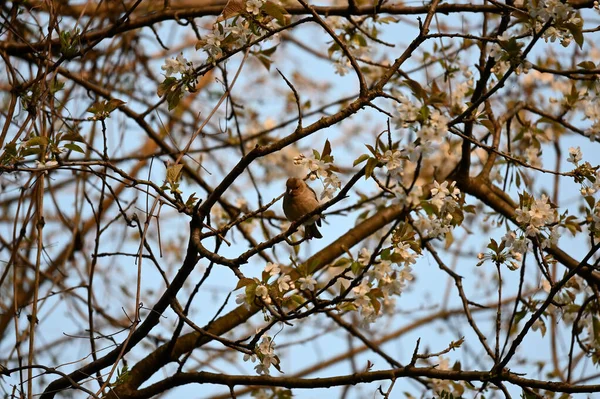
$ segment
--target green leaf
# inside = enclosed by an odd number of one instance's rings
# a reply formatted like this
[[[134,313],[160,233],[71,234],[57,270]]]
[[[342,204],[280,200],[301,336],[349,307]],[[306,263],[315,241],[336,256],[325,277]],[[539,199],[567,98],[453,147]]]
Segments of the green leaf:
[[[385,16],[387,17],[377,18],[376,22],[383,23],[381,24],[395,23],[399,21],[400,20],[396,17],[392,16]]]
[[[353,163],[353,166],[355,166],[365,161],[370,158],[369,155],[365,154],[361,154]]]
[[[263,50],[260,52],[266,56],[270,57],[276,50],[278,45],[275,46],[268,49]]]
[[[183,164],[177,164],[171,166],[167,168],[167,173],[166,180],[169,182],[174,183],[178,181],[180,177],[182,168],[183,168]]]
[[[445,234],[445,240],[444,247],[446,250],[449,249],[454,242],[454,237],[451,231],[450,231]]]
[[[322,157],[325,157],[330,155],[331,153],[331,147],[330,143],[327,138],[326,141],[324,145],[324,147],[322,151]]]
[[[270,68],[272,63],[271,59],[267,56],[266,56],[259,54],[255,56],[267,70],[270,71]]]
[[[365,144],[365,145],[374,156],[378,155],[377,154],[377,153],[374,148],[370,145],[369,144]]]
[[[25,148],[21,150],[21,156],[25,157],[31,155],[37,155],[41,153],[42,151],[40,147],[34,146],[36,147],[29,148]]]
[[[357,262],[353,262],[351,266],[351,270],[354,275],[357,276],[359,275],[363,268],[363,265]]]
[[[368,295],[369,296],[371,300],[370,302],[374,309],[376,314],[379,314],[381,307],[381,303],[375,298]]]
[[[18,155],[17,154],[17,147],[16,143],[12,142],[10,143],[8,143],[5,147],[5,155],[12,156]]]
[[[166,97],[168,105],[168,110],[170,111],[175,108],[176,108],[179,103],[179,102],[183,96],[183,94],[182,90],[180,86],[176,86],[175,90],[172,89],[168,91],[168,93]]]
[[[50,91],[53,95],[64,88],[65,82],[61,81],[60,81],[55,78],[55,79],[52,80],[50,88]]]
[[[484,119],[480,121],[480,124],[484,126],[489,132],[494,133],[495,131],[495,127],[493,123],[493,122],[488,119]]]
[[[105,111],[109,113],[110,113],[120,106],[126,104],[126,102],[119,99],[114,98],[110,100],[109,100],[105,108]]]
[[[217,19],[217,22],[219,22],[241,14],[245,12],[245,3],[240,0],[229,0],[221,13]]]
[[[87,112],[94,114],[97,114],[103,112],[105,107],[105,102],[103,101],[96,101],[98,102],[94,102],[89,108],[88,106]]]
[[[367,179],[371,177],[373,172],[375,168],[378,164],[378,160],[374,158],[369,158],[369,160],[367,161],[365,173],[365,179]]]
[[[349,258],[343,257],[339,259],[331,266],[335,267],[339,267],[344,266],[351,262],[351,261]]]
[[[592,319],[593,330],[594,336],[594,340],[596,344],[600,343],[600,320],[597,315],[596,317],[595,314]]]
[[[416,97],[422,99],[426,99],[427,96],[425,91],[420,84],[416,81],[411,79],[407,79],[406,82],[415,96]]]
[[[75,151],[81,153],[85,153],[83,149],[79,146],[73,143],[67,143],[69,144],[65,144],[64,147],[70,150]]]
[[[83,137],[78,133],[74,131],[71,131],[61,136],[60,141],[73,141],[85,143],[85,141]]]
[[[573,36],[573,37],[575,41],[581,49],[584,43],[584,37],[582,31],[582,27],[578,25],[576,25],[572,23],[567,23],[565,26]]]
[[[341,50],[341,48],[338,44],[334,42],[328,49],[328,54],[330,59],[334,53]]]
[[[535,394],[531,393],[527,390],[523,389],[521,398],[524,399],[537,399],[537,397]]]
[[[287,10],[281,6],[274,3],[268,0],[261,8],[265,13],[271,16],[277,20],[281,26],[286,25],[285,14],[287,14]]]
[[[596,69],[596,65],[591,61],[584,61],[576,65],[582,68],[587,70],[591,70]]]
[[[256,283],[253,279],[247,278],[244,277],[239,280],[234,291],[240,289],[240,288],[248,286],[252,284],[256,284]]]
[[[191,207],[189,206],[193,206],[196,203],[198,199],[195,195],[197,193],[193,192],[188,198],[186,202],[186,206]]]
[[[355,39],[357,43],[358,43],[360,47],[367,47],[368,45],[366,40],[364,36],[360,35],[356,34],[358,35],[355,35]]]
[[[159,86],[157,90],[157,94],[159,97],[163,97],[171,88],[171,87],[177,83],[177,79],[173,77],[167,77]]]
[[[24,146],[27,148],[33,146],[44,146],[48,145],[48,138],[46,137],[40,136],[36,136],[24,142]]]

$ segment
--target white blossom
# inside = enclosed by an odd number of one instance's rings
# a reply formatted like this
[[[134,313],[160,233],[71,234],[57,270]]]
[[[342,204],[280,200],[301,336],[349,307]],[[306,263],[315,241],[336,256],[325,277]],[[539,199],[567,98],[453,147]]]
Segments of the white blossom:
[[[266,304],[270,304],[271,303],[271,299],[268,292],[268,288],[264,285],[260,284],[262,285],[258,285],[255,292],[257,296],[261,298]]]
[[[403,159],[401,151],[397,150],[392,151],[388,150],[384,153],[383,160],[388,171],[392,171],[397,169],[401,167]]]
[[[294,284],[295,283],[291,282],[291,277],[288,275],[282,275],[277,281],[278,287],[281,292],[285,292],[289,290],[294,288]]]
[[[263,0],[246,0],[246,11],[251,14],[255,15],[259,15],[261,7],[263,6],[264,2]]]
[[[582,159],[582,153],[580,148],[579,146],[577,147],[570,147],[569,150],[569,155],[568,162],[572,163],[577,166],[578,164]]]
[[[264,270],[267,273],[271,276],[273,276],[279,274],[281,270],[280,267],[280,265],[276,263],[268,262]]]
[[[247,298],[246,293],[241,293],[236,296],[236,304],[241,305],[242,305],[248,310],[250,310],[251,306],[250,305],[247,301]]]
[[[178,73],[182,74],[186,72],[189,63],[187,59],[184,58],[182,52],[175,58],[170,58],[166,59],[164,65],[160,68],[165,71],[165,75],[168,77],[174,74]]]
[[[313,277],[309,276],[307,277],[301,277],[298,279],[298,283],[300,283],[300,290],[307,290],[312,291],[314,290],[316,285],[317,285],[317,282]]]
[[[359,262],[362,266],[366,266],[369,264],[371,256],[371,252],[367,249],[366,248],[362,248],[358,256],[358,264]]]

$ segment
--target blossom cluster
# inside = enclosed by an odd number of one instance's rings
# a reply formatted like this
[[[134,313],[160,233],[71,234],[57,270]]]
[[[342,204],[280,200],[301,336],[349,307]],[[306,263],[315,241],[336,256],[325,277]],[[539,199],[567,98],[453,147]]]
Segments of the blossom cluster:
[[[400,104],[397,108],[397,114],[394,120],[397,127],[410,128],[417,132],[417,137],[421,138],[421,144],[440,142],[442,138],[444,138],[448,132],[448,125],[449,119],[437,109],[425,106],[421,107],[414,103],[402,94],[398,94],[397,99]],[[425,118],[421,115],[428,115]]]
[[[497,37],[498,43],[493,44],[490,49],[489,56],[495,60],[496,62],[492,70],[496,75],[504,75],[512,64],[516,66],[515,71],[516,75],[528,74],[532,67],[531,63],[523,58],[521,49],[524,44],[516,39],[514,34],[507,31]]]
[[[523,228],[527,237],[536,237],[543,231],[549,231],[548,225],[557,221],[557,211],[549,201],[548,197],[544,195],[539,199],[535,199],[526,193],[520,196],[521,200],[521,205],[515,212],[516,216],[516,220]],[[550,238],[541,242],[542,248],[551,245],[557,237],[551,233]]]
[[[261,280],[256,278],[252,279],[246,278],[241,279],[238,288],[245,287],[244,292],[236,295],[236,303],[250,309],[252,304],[261,303],[268,307],[275,301],[278,301],[278,306],[286,300],[285,296],[292,293],[296,288],[296,283],[301,291],[314,291],[318,283],[311,275],[300,277],[294,282],[291,275],[283,273],[280,265],[276,263],[268,262],[263,270]],[[279,360],[274,353],[275,344],[271,338],[267,336],[263,336],[261,343],[257,347],[252,355],[244,355],[244,361],[250,360],[254,363],[258,358],[259,362],[255,368],[258,374],[269,374],[269,369],[271,365],[278,367]]]
[[[581,29],[583,22],[576,10],[568,3],[557,0],[527,0],[526,6],[532,19],[533,27],[536,32],[540,31],[545,23],[552,19],[552,25],[543,34],[543,38],[547,41],[555,42],[558,39],[565,48],[574,40],[573,29]]]
[[[197,48],[202,48],[208,56],[208,61],[213,63],[223,56],[223,52],[243,47],[260,36],[271,32],[279,27],[277,20],[271,17],[260,15],[267,0],[246,0],[244,7],[245,14],[237,15],[227,21],[222,21],[214,25],[212,31],[203,37],[198,43]]]
[[[414,225],[421,233],[424,237],[435,238],[443,236],[452,231],[454,227],[461,224],[464,217],[460,203],[460,190],[455,186],[456,182],[449,183],[445,181],[441,184],[434,180],[434,185],[431,189],[431,197],[427,202],[433,206],[426,212],[427,216],[419,215],[419,218],[415,220]]]
[[[591,213],[591,228],[596,237],[600,237],[600,200],[598,201],[597,201]]]
[[[265,334],[255,349],[253,354],[245,354],[243,358],[245,362],[249,360],[253,363],[258,359],[259,361],[255,368],[258,375],[269,375],[271,366],[278,367],[280,362],[279,357],[275,354],[274,349],[276,345],[272,338]]]
[[[370,60],[370,54],[373,48],[368,44],[364,35],[361,31],[357,30],[355,26],[346,19],[336,16],[331,16],[326,19],[329,27],[335,31],[339,39],[343,41],[345,49],[343,50],[338,43],[333,43],[328,50],[329,56],[333,62],[334,68],[334,72],[340,76],[344,76],[349,73],[351,67],[351,63],[347,56],[346,51],[350,53],[353,58],[365,60]],[[371,24],[372,20],[366,19],[363,22],[362,30],[371,31],[376,37],[376,28]]]
[[[353,304],[359,312],[362,318],[362,326],[366,327],[375,321],[383,313],[392,313],[395,308],[396,298],[402,294],[408,282],[413,280],[411,265],[415,264],[420,252],[414,250],[419,248],[412,238],[414,234],[407,226],[403,226],[392,233],[392,245],[381,253],[380,257],[370,265],[372,253],[364,247],[360,252],[357,259],[358,271],[364,268],[369,268],[360,284],[352,289],[354,297]],[[383,312],[379,311],[383,306]]]
[[[422,154],[424,156],[433,152],[436,145],[439,145],[446,136],[448,132],[448,126],[449,118],[436,108],[417,105],[401,93],[396,96],[397,101],[401,104],[396,109],[397,113],[394,119],[395,124],[397,128],[408,128],[416,133],[418,140],[406,146],[403,152],[411,162],[416,162]]]
[[[174,58],[167,58],[164,64],[161,68],[165,73],[166,76],[169,77],[176,74],[180,74],[182,76],[193,73],[194,70],[193,63],[187,60],[183,55],[183,53],[181,53]]]
[[[600,140],[600,101],[597,96],[593,100],[586,102],[586,105],[584,109],[585,118],[591,121],[592,125],[584,132],[587,137],[589,137],[592,142]]]
[[[258,299],[265,305],[270,305],[273,300],[273,296],[278,299],[283,298],[285,294],[295,289],[295,282],[289,274],[281,273],[281,269],[280,265],[276,263],[268,262],[262,274],[262,280],[254,279],[247,279],[243,281],[239,287],[246,286],[245,292],[238,294],[236,298],[236,303],[244,305],[248,308]],[[299,277],[297,281],[300,285],[300,290],[314,290],[317,283],[315,279],[311,276]]]
[[[333,157],[329,155],[321,155],[314,151],[313,153],[313,157],[307,157],[303,154],[300,154],[294,158],[294,165],[304,166],[310,174],[309,178],[314,181],[314,180],[319,179],[323,185],[323,190],[320,196],[320,200],[324,199],[329,200],[334,197],[336,191],[341,189],[341,182],[335,171],[335,167],[333,163]]]
[[[520,225],[521,229],[513,231],[508,231],[503,237],[499,245],[493,238],[488,246],[491,252],[487,254],[481,253],[477,256],[480,260],[478,266],[482,264],[485,260],[490,259],[496,263],[501,264],[506,264],[510,270],[515,270],[519,268],[524,255],[529,249],[529,242],[536,239],[542,249],[556,245],[560,237],[559,229],[560,225],[557,211],[549,201],[548,197],[544,195],[539,199],[535,199],[526,193],[520,194],[520,207],[515,210],[516,220]]]

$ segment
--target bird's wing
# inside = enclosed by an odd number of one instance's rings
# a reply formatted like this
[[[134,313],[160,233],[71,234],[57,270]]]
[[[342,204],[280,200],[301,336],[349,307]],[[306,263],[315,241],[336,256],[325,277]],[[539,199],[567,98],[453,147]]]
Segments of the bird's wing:
[[[319,201],[317,195],[313,188],[309,186],[309,185],[305,183],[306,187],[310,190],[315,200],[317,200],[318,203]]]

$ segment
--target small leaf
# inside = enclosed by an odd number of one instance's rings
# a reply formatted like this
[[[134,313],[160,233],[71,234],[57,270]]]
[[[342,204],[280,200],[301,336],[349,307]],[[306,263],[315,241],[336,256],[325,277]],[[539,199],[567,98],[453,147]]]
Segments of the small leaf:
[[[287,10],[281,6],[270,1],[267,1],[261,8],[264,12],[277,20],[281,26],[286,25],[285,14],[287,14]]]
[[[109,113],[110,113],[120,106],[126,104],[126,102],[119,99],[114,98],[110,100],[109,100],[106,106],[105,111]]]
[[[5,154],[10,156],[14,156],[17,155],[17,147],[16,143],[12,142],[10,143],[8,143],[5,147]]]
[[[444,246],[446,250],[450,248],[454,242],[454,238],[452,232],[450,231],[445,234],[445,241]]]
[[[217,19],[217,22],[220,22],[230,18],[241,14],[245,12],[245,5],[244,1],[240,0],[229,0],[221,13]]]
[[[94,102],[89,108],[88,106],[87,112],[94,114],[97,114],[104,111],[105,103],[102,101],[96,101],[98,102]]]
[[[356,42],[358,43],[360,47],[367,47],[368,45],[366,40],[364,36],[356,34],[354,38],[355,38]]]
[[[198,199],[195,195],[197,193],[193,192],[188,198],[186,202],[186,206],[191,207],[189,206],[193,206],[196,203]]]
[[[377,153],[374,148],[370,145],[369,144],[365,144],[365,145],[374,156],[378,155],[377,154]]]
[[[255,56],[267,70],[270,71],[270,69],[272,62],[270,58],[266,56],[259,54]]]
[[[168,110],[170,111],[175,108],[176,108],[179,103],[180,99],[182,98],[183,94],[181,87],[177,87],[172,88],[168,91],[167,97],[166,95],[168,106]]]
[[[326,141],[324,145],[324,147],[322,151],[322,157],[325,157],[331,155],[331,147],[330,143],[327,138]]]
[[[247,278],[244,277],[239,280],[234,291],[239,289],[256,283],[253,279]]]
[[[177,79],[173,77],[167,77],[159,86],[157,90],[157,94],[159,97],[163,97],[171,88],[173,85],[177,83]]]
[[[365,154],[363,154],[357,158],[353,163],[353,166],[355,166],[365,161],[370,158],[369,155]]]
[[[78,133],[73,131],[71,131],[61,136],[61,141],[73,141],[85,143],[85,141],[83,137]]]
[[[277,45],[268,49],[263,50],[260,52],[266,56],[270,57],[276,50],[277,49]]]
[[[537,397],[536,395],[532,393],[528,390],[523,389],[521,398],[524,399],[537,399]]]
[[[575,41],[581,49],[583,47],[584,41],[584,37],[582,31],[582,27],[572,23],[567,23],[565,26],[573,36],[573,37]]]
[[[367,179],[371,177],[373,172],[375,168],[378,164],[378,160],[374,158],[369,158],[369,159],[367,162],[365,172],[365,179]]]
[[[576,65],[582,68],[587,70],[591,70],[596,69],[596,65],[591,61],[584,61]]]
[[[422,99],[426,99],[426,93],[425,91],[420,84],[416,81],[411,79],[407,79],[406,82],[415,96],[418,98]]]
[[[169,182],[175,183],[179,180],[182,168],[183,168],[183,164],[177,164],[175,165],[169,166],[167,169],[167,173],[166,180]]]
[[[85,153],[85,151],[79,146],[73,143],[67,143],[69,144],[65,144],[64,147],[70,150],[75,151],[81,153]]]
[[[24,142],[24,146],[28,148],[28,147],[35,146],[46,146],[48,143],[48,138],[46,137],[40,136],[36,136]]]
[[[592,319],[593,332],[594,336],[594,340],[596,345],[600,342],[600,320],[598,317],[594,315]]]
[[[449,346],[453,350],[461,347],[465,340],[464,336],[457,341],[452,341]]]
[[[351,270],[354,275],[357,276],[359,275],[363,268],[363,265],[357,262],[353,262],[351,266]]]
[[[344,266],[351,262],[351,261],[349,258],[343,257],[339,259],[331,266],[335,267],[339,267]]]

